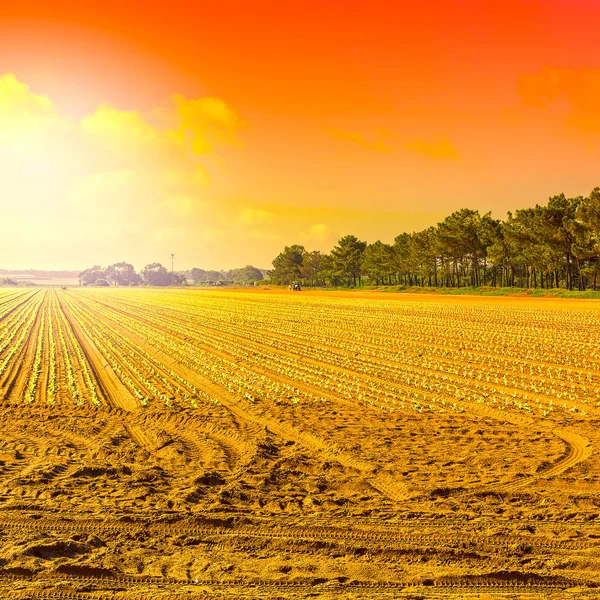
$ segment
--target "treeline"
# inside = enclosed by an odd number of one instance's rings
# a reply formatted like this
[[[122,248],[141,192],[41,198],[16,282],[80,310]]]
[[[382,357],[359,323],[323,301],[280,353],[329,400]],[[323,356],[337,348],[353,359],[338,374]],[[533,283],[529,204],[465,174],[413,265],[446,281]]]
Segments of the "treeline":
[[[288,246],[274,260],[269,276],[274,283],[287,284],[298,279],[309,285],[361,285],[365,279],[378,285],[393,285],[451,287],[481,286],[535,288],[597,289],[600,281],[600,188],[596,187],[587,197],[568,198],[563,194],[549,198],[547,204],[509,212],[505,221],[492,218],[491,213],[481,215],[478,210],[462,209],[453,213],[436,225],[415,233],[401,233],[391,245],[379,241],[369,244],[353,235],[343,236],[329,254],[307,250],[301,245]]]
[[[124,262],[120,262],[109,266],[103,267],[96,265],[81,272],[78,276],[80,285],[111,286],[109,285],[128,286],[148,285],[159,286],[180,285],[185,284],[186,280],[185,276],[177,272],[171,273],[161,263],[153,263],[146,265],[140,273],[137,273],[131,264]]]
[[[264,279],[263,273],[258,269],[250,265],[243,268],[226,271],[207,271],[197,268],[182,272],[170,272],[160,263],[152,263],[144,267],[139,274],[130,263],[120,262],[106,267],[96,265],[83,271],[78,274],[79,284],[85,286],[134,286],[145,285],[156,286],[185,285],[189,283],[204,285],[250,284]]]
[[[18,270],[0,269],[0,275],[15,276],[26,276],[32,279],[45,279],[60,278],[64,279],[73,278],[77,278],[79,272],[70,270],[46,270],[28,269]]]
[[[0,277],[0,287],[11,286],[17,286],[19,285],[19,281],[9,278],[4,277]]]
[[[259,269],[250,265],[244,267],[230,270],[223,270],[219,271],[213,270],[205,270],[197,268],[185,272],[188,281],[192,281],[196,284],[207,285],[228,284],[245,285],[264,280],[264,273]]]

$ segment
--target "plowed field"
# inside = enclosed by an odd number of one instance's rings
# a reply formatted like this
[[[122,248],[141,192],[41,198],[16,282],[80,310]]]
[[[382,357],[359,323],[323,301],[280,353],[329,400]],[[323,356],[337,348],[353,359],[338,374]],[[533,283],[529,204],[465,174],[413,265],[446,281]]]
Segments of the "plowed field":
[[[0,291],[0,598],[447,598],[593,598],[600,587],[600,303],[591,302],[309,292],[45,288]]]

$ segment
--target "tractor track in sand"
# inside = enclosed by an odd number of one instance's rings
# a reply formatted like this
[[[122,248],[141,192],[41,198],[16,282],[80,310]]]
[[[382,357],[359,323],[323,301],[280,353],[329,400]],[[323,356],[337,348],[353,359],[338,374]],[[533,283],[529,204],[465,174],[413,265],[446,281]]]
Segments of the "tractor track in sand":
[[[441,551],[466,548],[484,550],[504,549],[508,551],[515,546],[523,544],[539,550],[574,552],[600,549],[600,536],[564,539],[520,534],[486,535],[478,529],[451,533],[439,533],[439,525],[430,532],[424,534],[422,525],[412,524],[392,527],[393,531],[377,529],[350,528],[335,524],[336,518],[328,525],[290,523],[258,524],[233,523],[221,517],[185,518],[172,517],[168,519],[152,520],[111,519],[85,518],[78,514],[52,518],[48,517],[33,518],[21,515],[0,517],[0,529],[54,533],[62,532],[95,534],[105,539],[118,537],[125,533],[132,535],[140,533],[150,536],[159,536],[164,538],[184,536],[207,543],[228,540],[255,539],[260,540],[280,540],[288,542],[326,542],[332,544],[344,544],[345,549],[362,547],[381,552],[401,551],[410,548],[430,549]],[[445,529],[451,528],[446,522]]]
[[[51,585],[70,584],[91,586],[96,589],[85,592],[55,590],[23,592],[21,598],[107,598],[95,595],[114,590],[120,594],[114,598],[128,598],[130,593],[141,593],[135,589],[146,588],[145,593],[152,593],[152,585],[156,591],[174,592],[174,596],[160,594],[159,598],[194,598],[194,591],[198,589],[198,597],[206,597],[206,591],[229,590],[239,593],[250,592],[261,595],[266,592],[272,593],[276,590],[293,592],[342,594],[354,591],[377,592],[408,590],[427,593],[427,598],[435,598],[433,590],[442,588],[446,592],[471,590],[479,592],[504,590],[514,592],[531,591],[546,592],[567,590],[581,583],[566,578],[547,576],[524,576],[519,579],[510,579],[503,573],[478,576],[429,579],[425,584],[417,580],[380,582],[355,580],[345,583],[312,578],[292,581],[260,578],[246,579],[237,578],[225,579],[204,578],[182,579],[167,577],[126,575],[115,573],[90,573],[91,569],[81,568],[71,568],[68,572],[49,573],[39,577],[32,573],[0,573],[0,581]],[[176,593],[184,587],[184,592]]]

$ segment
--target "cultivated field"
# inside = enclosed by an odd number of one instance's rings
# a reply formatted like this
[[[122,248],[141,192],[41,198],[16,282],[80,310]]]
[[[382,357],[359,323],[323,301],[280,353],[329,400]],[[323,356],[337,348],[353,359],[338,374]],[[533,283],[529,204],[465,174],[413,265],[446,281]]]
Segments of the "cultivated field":
[[[600,584],[600,302],[364,294],[116,289],[48,289],[0,289],[0,596],[13,598],[443,598],[448,597],[591,598]]]

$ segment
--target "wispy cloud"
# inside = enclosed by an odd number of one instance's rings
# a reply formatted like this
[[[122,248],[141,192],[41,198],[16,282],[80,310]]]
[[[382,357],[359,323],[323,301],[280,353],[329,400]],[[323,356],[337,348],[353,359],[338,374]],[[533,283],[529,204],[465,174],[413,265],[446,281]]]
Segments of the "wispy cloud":
[[[544,66],[538,72],[529,74],[522,74],[517,81],[519,95],[524,106],[536,108],[560,119],[569,127],[588,133],[600,133],[600,68],[564,68]],[[561,105],[565,110],[561,111]]]
[[[459,152],[449,139],[445,138],[438,138],[430,140],[419,138],[415,138],[405,142],[401,146],[405,149],[433,159],[452,160],[456,160],[460,158]]]
[[[326,130],[334,139],[361,147],[366,150],[386,154],[391,153],[398,148],[412,152],[434,159],[459,159],[459,152],[449,139],[443,136],[439,136],[429,139],[418,137],[407,139],[387,129],[379,129],[371,135],[366,135],[356,132],[333,128]]]
[[[394,134],[386,130],[380,130],[373,136],[368,138],[357,132],[353,132],[335,128],[331,128],[326,130],[334,139],[353,144],[367,150],[383,153],[388,153],[392,151],[391,141],[395,138]]]

